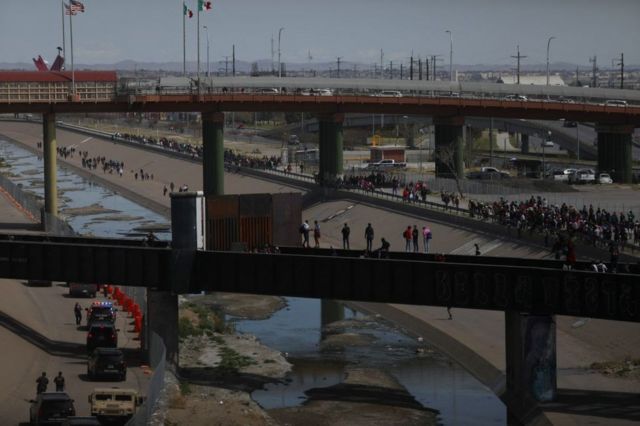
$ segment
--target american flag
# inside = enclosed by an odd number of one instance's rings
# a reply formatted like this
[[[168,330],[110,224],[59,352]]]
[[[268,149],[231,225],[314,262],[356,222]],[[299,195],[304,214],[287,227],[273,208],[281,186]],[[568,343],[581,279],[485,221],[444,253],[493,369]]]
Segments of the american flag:
[[[70,10],[73,12],[80,12],[84,13],[85,11],[85,7],[83,3],[77,0],[69,0],[70,2]]]
[[[75,15],[78,13],[68,5],[69,4],[63,3],[65,8],[65,15]]]

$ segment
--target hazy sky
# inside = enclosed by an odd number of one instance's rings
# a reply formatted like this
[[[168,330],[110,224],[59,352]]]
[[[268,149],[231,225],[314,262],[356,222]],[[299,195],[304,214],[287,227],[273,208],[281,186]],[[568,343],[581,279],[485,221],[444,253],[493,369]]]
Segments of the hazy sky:
[[[223,60],[222,55],[231,55],[231,46],[235,42],[237,59],[242,60],[270,59],[271,55],[271,35],[277,40],[278,28],[284,27],[281,46],[283,62],[307,62],[309,50],[314,62],[334,61],[338,55],[345,61],[368,63],[379,62],[381,47],[385,54],[385,62],[407,60],[413,49],[414,55],[441,54],[448,64],[449,36],[444,30],[452,30],[454,42],[454,64],[510,64],[519,43],[524,64],[545,63],[548,36],[558,37],[551,43],[551,62],[564,61],[589,66],[588,58],[597,54],[599,65],[609,67],[613,58],[624,52],[626,64],[640,64],[640,0],[304,0],[213,0],[213,10],[201,13],[200,25],[208,25],[213,61]],[[114,62],[127,59],[150,62],[182,61],[182,0],[83,0],[87,11],[73,18],[75,62],[89,64]],[[0,0],[0,62],[27,62],[38,53],[52,62],[56,46],[62,45],[61,0]],[[187,19],[187,59],[196,59],[196,19]],[[201,31],[201,60],[206,62],[206,32]],[[197,0],[186,0],[187,6],[195,11]]]

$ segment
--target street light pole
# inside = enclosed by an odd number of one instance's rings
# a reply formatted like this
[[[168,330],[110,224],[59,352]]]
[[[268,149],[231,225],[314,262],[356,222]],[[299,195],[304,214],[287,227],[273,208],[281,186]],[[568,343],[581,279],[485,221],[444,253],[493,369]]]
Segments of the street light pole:
[[[209,39],[208,28],[205,24],[203,27],[204,31],[205,29],[207,41],[206,47],[207,45],[207,77],[211,76],[210,75],[210,64],[209,51],[210,53],[209,46]]]
[[[281,36],[283,29],[284,31],[284,26],[279,29],[278,36],[278,68],[279,66],[278,73],[278,77],[281,78],[282,76],[282,72],[281,74],[282,69],[281,62]]]
[[[453,58],[453,47],[452,32],[449,30],[444,31],[449,34],[450,38],[450,81],[454,81],[452,64]]]
[[[551,40],[555,39],[557,37],[551,36],[553,37],[549,37],[547,46],[546,65],[546,84],[548,87],[550,78],[549,75],[549,53]]]

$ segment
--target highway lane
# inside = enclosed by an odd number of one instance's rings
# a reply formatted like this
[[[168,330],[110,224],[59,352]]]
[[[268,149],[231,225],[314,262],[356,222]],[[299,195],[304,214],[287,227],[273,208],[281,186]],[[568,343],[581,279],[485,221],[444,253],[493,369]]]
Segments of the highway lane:
[[[75,401],[77,415],[89,415],[89,406],[87,397],[95,387],[108,386],[128,387],[140,390],[145,394],[148,376],[143,373],[138,364],[129,366],[126,382],[91,382],[86,376],[86,354],[84,350],[86,331],[80,329],[76,326],[73,311],[74,302],[79,301],[82,306],[88,306],[93,299],[78,299],[67,297],[68,288],[61,283],[56,283],[51,287],[27,287],[23,281],[9,280],[0,280],[3,295],[0,299],[0,311],[3,315],[0,330],[0,341],[5,348],[0,365],[0,375],[3,379],[3,385],[0,389],[0,424],[18,424],[29,420],[29,400],[35,396],[36,379],[44,370],[50,379],[48,390],[54,390],[53,377],[61,370],[65,378],[67,391]],[[134,348],[139,346],[134,334],[130,332],[131,327],[125,313],[118,312],[117,325],[119,329],[119,347]],[[6,315],[16,321],[17,331],[11,331],[6,326],[7,322]]]

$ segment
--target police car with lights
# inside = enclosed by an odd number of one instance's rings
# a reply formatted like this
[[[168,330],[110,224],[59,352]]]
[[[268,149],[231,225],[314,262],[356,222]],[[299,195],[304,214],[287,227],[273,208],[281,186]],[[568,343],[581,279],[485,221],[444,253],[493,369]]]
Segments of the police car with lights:
[[[108,301],[94,301],[91,305],[87,310],[87,326],[89,327],[95,322],[107,322],[114,323],[116,318],[116,310],[113,306],[113,303]]]

